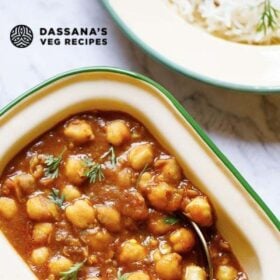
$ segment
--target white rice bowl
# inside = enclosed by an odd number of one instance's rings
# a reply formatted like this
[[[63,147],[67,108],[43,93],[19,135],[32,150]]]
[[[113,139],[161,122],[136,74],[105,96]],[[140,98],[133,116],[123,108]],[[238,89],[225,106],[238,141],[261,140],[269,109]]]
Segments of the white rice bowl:
[[[241,43],[256,44],[273,44],[280,43],[280,28],[273,29],[269,28],[264,33],[264,30],[258,32],[258,28],[262,14],[264,10],[264,6],[265,0],[169,0],[178,10],[178,11],[189,23],[197,25],[203,28],[209,32],[223,38]],[[280,0],[271,0],[271,3],[274,8],[280,11]],[[280,12],[279,14],[278,20],[280,24]]]

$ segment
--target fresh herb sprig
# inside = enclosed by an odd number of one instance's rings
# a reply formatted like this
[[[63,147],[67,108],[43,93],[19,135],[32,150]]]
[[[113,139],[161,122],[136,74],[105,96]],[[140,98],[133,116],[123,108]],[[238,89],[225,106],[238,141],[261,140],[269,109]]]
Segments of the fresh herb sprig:
[[[76,263],[72,266],[71,266],[69,270],[60,273],[60,280],[77,280],[78,278],[78,273],[80,269],[81,269],[85,262],[86,261],[82,261],[84,262]]]
[[[279,23],[280,11],[274,7],[273,6],[271,2],[271,0],[265,0],[263,3],[263,12],[261,16],[260,21],[257,27],[257,31],[259,32],[263,32],[266,34],[269,29],[274,30],[278,27],[279,27]]]
[[[63,208],[63,204],[65,200],[65,196],[63,195],[64,194],[60,195],[60,191],[58,189],[54,188],[53,187],[49,196],[48,196],[51,201],[55,203],[55,204],[61,208]]]
[[[180,222],[181,220],[181,219],[175,216],[166,216],[168,217],[164,217],[163,220],[164,223],[170,225],[174,225]]]
[[[136,184],[136,188],[138,186],[141,178],[143,174],[147,171],[148,167],[148,164],[145,164],[144,168],[142,169],[137,178]]]
[[[129,273],[121,274],[120,269],[117,273],[117,280],[127,280],[129,275]]]
[[[84,164],[85,162],[87,168],[85,171],[84,176],[86,176],[88,178],[90,183],[94,183],[97,181],[101,182],[105,177],[103,173],[101,164],[95,162],[91,159],[89,158],[85,158],[84,160]]]
[[[114,147],[112,145],[107,152],[104,152],[106,153],[101,156],[101,159],[107,158],[105,157],[110,156],[110,161],[112,165],[113,166],[115,167],[117,163],[117,160]]]
[[[45,177],[52,179],[54,179],[58,177],[59,171],[59,166],[62,160],[63,153],[65,152],[66,148],[64,148],[62,152],[57,157],[53,155],[46,155],[44,161],[45,166],[47,166],[44,169],[44,173]]]

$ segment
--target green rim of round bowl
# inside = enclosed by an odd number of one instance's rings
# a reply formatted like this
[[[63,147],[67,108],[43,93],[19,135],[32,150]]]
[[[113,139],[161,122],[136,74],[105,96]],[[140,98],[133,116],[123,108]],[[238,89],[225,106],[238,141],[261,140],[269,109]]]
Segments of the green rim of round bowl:
[[[114,21],[126,36],[148,54],[157,61],[165,65],[171,69],[195,80],[203,82],[210,85],[230,90],[241,93],[251,93],[263,95],[272,94],[280,94],[280,85],[276,87],[260,86],[252,86],[239,84],[235,83],[225,82],[205,76],[186,68],[179,65],[175,63],[171,60],[161,54],[156,50],[151,47],[138,37],[125,23],[118,15],[110,4],[110,0],[101,0],[101,2],[113,19]]]

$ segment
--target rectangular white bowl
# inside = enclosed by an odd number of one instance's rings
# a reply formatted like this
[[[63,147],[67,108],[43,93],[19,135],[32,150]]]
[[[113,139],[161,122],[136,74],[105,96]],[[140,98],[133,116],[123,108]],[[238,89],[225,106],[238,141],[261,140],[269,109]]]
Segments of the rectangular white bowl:
[[[172,95],[159,85],[143,76],[116,69],[104,68],[86,68],[65,73],[51,79],[26,93],[0,111],[0,133],[1,145],[0,156],[1,160],[0,174],[11,159],[26,145],[59,122],[71,115],[90,110],[114,110],[128,113],[143,123],[160,143],[172,154],[176,156],[184,171],[185,175],[209,197],[215,208],[217,216],[217,228],[221,233],[231,244],[235,254],[251,280],[279,280],[280,243],[279,223],[277,219],[238,172],[210,140]],[[0,280],[27,279],[32,279],[36,278],[10,245],[2,234],[0,237],[0,257],[1,263]]]

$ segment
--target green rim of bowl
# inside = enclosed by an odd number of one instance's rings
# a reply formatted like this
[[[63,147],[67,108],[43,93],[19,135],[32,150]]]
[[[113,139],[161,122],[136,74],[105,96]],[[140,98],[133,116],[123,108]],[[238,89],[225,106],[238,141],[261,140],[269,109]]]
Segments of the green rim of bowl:
[[[155,88],[168,99],[182,116],[193,128],[201,138],[208,146],[214,153],[223,163],[241,184],[244,188],[262,209],[274,225],[280,232],[280,222],[274,214],[260,197],[243,177],[239,172],[220,150],[217,147],[198,124],[185,109],[170,92],[158,83],[143,75],[128,71],[110,67],[88,67],[86,68],[80,68],[61,73],[32,88],[21,95],[13,101],[8,104],[1,109],[0,110],[0,117],[2,116],[14,107],[23,100],[29,96],[36,93],[39,90],[61,79],[72,76],[78,74],[90,72],[104,72],[115,73],[132,77],[132,78],[140,80],[150,85]]]
[[[148,54],[157,61],[178,72],[197,81],[201,81],[207,84],[218,87],[235,91],[239,91],[239,93],[253,93],[262,95],[271,94],[280,94],[280,86],[275,87],[259,86],[252,86],[239,84],[235,83],[225,82],[205,76],[186,68],[179,65],[175,63],[171,60],[161,54],[157,51],[151,47],[138,37],[136,33],[134,33],[118,15],[110,4],[110,0],[101,0],[101,2],[111,16],[115,22],[126,36]]]

